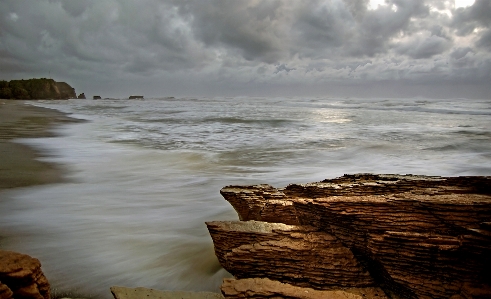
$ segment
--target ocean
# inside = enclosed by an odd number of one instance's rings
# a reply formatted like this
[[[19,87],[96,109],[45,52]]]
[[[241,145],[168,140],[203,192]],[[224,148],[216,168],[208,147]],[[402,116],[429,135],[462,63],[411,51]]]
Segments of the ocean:
[[[204,222],[215,220],[238,220],[235,210],[218,194],[221,187],[234,184],[243,185],[267,183],[279,188],[292,183],[307,183],[354,173],[389,173],[452,176],[491,175],[491,100],[444,99],[269,98],[236,97],[232,98],[161,98],[138,100],[117,99],[97,100],[32,101],[28,104],[55,109],[88,121],[55,128],[59,137],[16,140],[40,149],[44,154],[43,160],[61,164],[67,171],[67,182],[12,190],[0,203],[0,231],[7,236],[3,247],[32,255],[40,260],[56,295],[66,291],[103,298],[112,298],[108,288],[114,285],[133,287],[139,286],[167,290],[219,291],[222,278],[231,276],[219,266],[213,251],[213,245]]]

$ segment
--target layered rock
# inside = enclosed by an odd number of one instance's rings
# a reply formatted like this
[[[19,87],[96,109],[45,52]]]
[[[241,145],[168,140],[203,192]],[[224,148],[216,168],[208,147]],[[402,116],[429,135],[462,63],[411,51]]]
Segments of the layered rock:
[[[41,265],[38,259],[33,258],[27,255],[10,251],[0,250],[0,298],[5,299],[9,298],[22,299],[50,299],[50,286],[41,269]]]
[[[387,298],[382,290],[378,288],[358,288],[339,290],[325,290],[321,291],[310,288],[299,287],[264,278],[250,278],[246,279],[225,279],[221,287],[222,292],[225,298],[288,298],[311,299],[353,299],[374,298],[383,299]]]
[[[219,260],[224,267],[238,278],[268,278],[299,287],[307,287],[319,290],[352,287],[369,286],[381,286],[389,296],[396,298],[476,298],[491,297],[490,285],[491,269],[491,177],[463,177],[447,178],[437,177],[358,174],[304,185],[293,184],[279,190],[268,185],[246,186],[230,186],[222,189],[221,193],[234,207],[243,221],[256,220],[253,224],[208,223]],[[352,255],[349,268],[338,262],[340,256],[329,253],[332,248],[343,248],[344,258]],[[269,227],[256,221],[289,224],[278,228],[272,224],[271,232],[253,227]],[[322,262],[313,270],[307,261],[316,259]],[[336,281],[337,273],[350,273]]]
[[[251,221],[245,222],[208,222],[207,225],[215,245],[217,257],[224,268],[237,278],[268,278],[301,287],[313,287],[320,290],[327,290],[342,287],[358,287],[373,286],[374,282],[371,276],[358,262],[351,251],[332,235],[308,226],[299,226]]]

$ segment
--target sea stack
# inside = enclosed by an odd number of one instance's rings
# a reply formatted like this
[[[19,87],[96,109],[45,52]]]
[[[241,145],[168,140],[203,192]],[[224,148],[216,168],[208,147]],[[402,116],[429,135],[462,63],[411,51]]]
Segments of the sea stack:
[[[236,210],[241,221],[208,222],[207,226],[213,240],[217,257],[222,266],[236,278],[224,280],[221,290],[225,298],[259,298],[275,296],[291,298],[320,298],[328,296],[341,298],[491,298],[491,177],[431,177],[425,176],[356,174],[309,184],[292,184],[284,188],[277,188],[267,185],[243,186],[229,186],[222,189],[221,194]],[[318,292],[338,292],[328,294]],[[319,297],[311,297],[315,292]]]

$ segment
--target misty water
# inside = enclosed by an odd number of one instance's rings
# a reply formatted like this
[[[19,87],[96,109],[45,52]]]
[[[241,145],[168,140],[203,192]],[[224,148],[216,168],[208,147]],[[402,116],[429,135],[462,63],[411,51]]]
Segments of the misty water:
[[[67,170],[67,182],[63,183],[18,189],[7,192],[0,203],[0,232],[3,248],[29,254],[41,260],[44,271],[56,292],[69,290],[110,299],[109,287],[115,285],[169,289],[218,291],[222,278],[229,275],[219,265],[214,255],[212,242],[203,222],[214,220],[238,220],[235,210],[219,195],[219,189],[227,185],[267,183],[279,188],[291,183],[305,183],[359,172],[437,175],[448,176],[491,175],[491,101],[459,99],[445,100],[425,99],[277,98],[189,98],[179,99],[34,101],[30,104],[61,110],[88,121],[56,128],[60,137],[17,140],[42,150],[46,156],[43,160],[59,163]]]

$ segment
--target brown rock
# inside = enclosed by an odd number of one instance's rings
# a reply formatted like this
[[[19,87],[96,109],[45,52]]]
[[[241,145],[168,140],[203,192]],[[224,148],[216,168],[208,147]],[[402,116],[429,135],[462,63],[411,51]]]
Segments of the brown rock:
[[[294,286],[265,278],[251,278],[247,279],[225,279],[221,287],[222,293],[226,299],[241,298],[288,298],[311,299],[349,299],[378,298],[383,299],[387,298],[382,290],[378,288],[360,288],[340,290],[322,291],[306,288]]]
[[[0,282],[0,299],[11,299],[13,295],[13,293],[8,286]]]
[[[295,208],[293,206],[293,202],[287,198],[283,191],[272,187],[272,186],[264,184],[265,185],[247,186],[229,186],[221,189],[220,193],[234,208],[237,212],[240,220],[243,221],[253,220],[276,223],[282,223],[296,225],[300,224],[297,217]]]
[[[0,250],[0,281],[5,285],[13,292],[13,298],[18,299],[49,299],[50,295],[50,287],[48,282],[41,270],[41,265],[38,259],[33,258],[27,255],[10,251],[6,251]]]
[[[150,299],[222,299],[223,297],[220,293],[203,292],[196,292],[174,291],[163,291],[152,289],[140,287],[135,288],[131,288],[118,286],[114,286],[110,288],[110,289],[115,299],[143,299],[141,298]]]
[[[358,262],[351,251],[343,245],[338,239],[331,235],[308,226],[299,226],[252,221],[243,222],[238,221],[234,222],[208,222],[207,225],[215,245],[216,254],[223,267],[237,278],[268,278],[301,287],[312,287],[316,289],[329,289],[345,287],[358,287],[373,286],[374,282],[370,275]]]
[[[320,182],[300,185],[293,184],[279,190],[268,185],[248,186],[230,186],[222,189],[221,194],[234,206],[241,220],[255,220],[300,225],[299,227],[311,227],[310,235],[324,233],[333,237],[346,248],[350,249],[361,268],[368,269],[372,278],[388,293],[401,298],[478,298],[491,297],[491,177],[461,177],[447,178],[439,177],[357,174]],[[288,275],[275,270],[277,264],[268,262],[270,256],[284,256],[288,253],[307,247],[305,239],[286,238],[283,243],[274,235],[262,235],[252,242],[242,234],[235,234],[234,228],[221,232],[217,229],[218,236],[213,237],[220,262],[231,273],[248,270],[249,274],[239,273],[237,277],[265,277],[290,283]],[[317,289],[324,289],[313,276],[325,277],[314,270],[301,286]],[[253,269],[248,269],[249,264],[271,268],[263,276]],[[221,240],[220,234],[227,235],[229,239],[243,238],[248,245],[229,240],[232,245],[225,245],[226,239]],[[284,268],[292,261],[280,259]],[[320,242],[322,247],[329,243],[315,239],[314,243]],[[299,266],[289,265],[297,271]],[[315,249],[320,253],[324,254],[323,249]],[[348,282],[340,280],[339,286]]]

